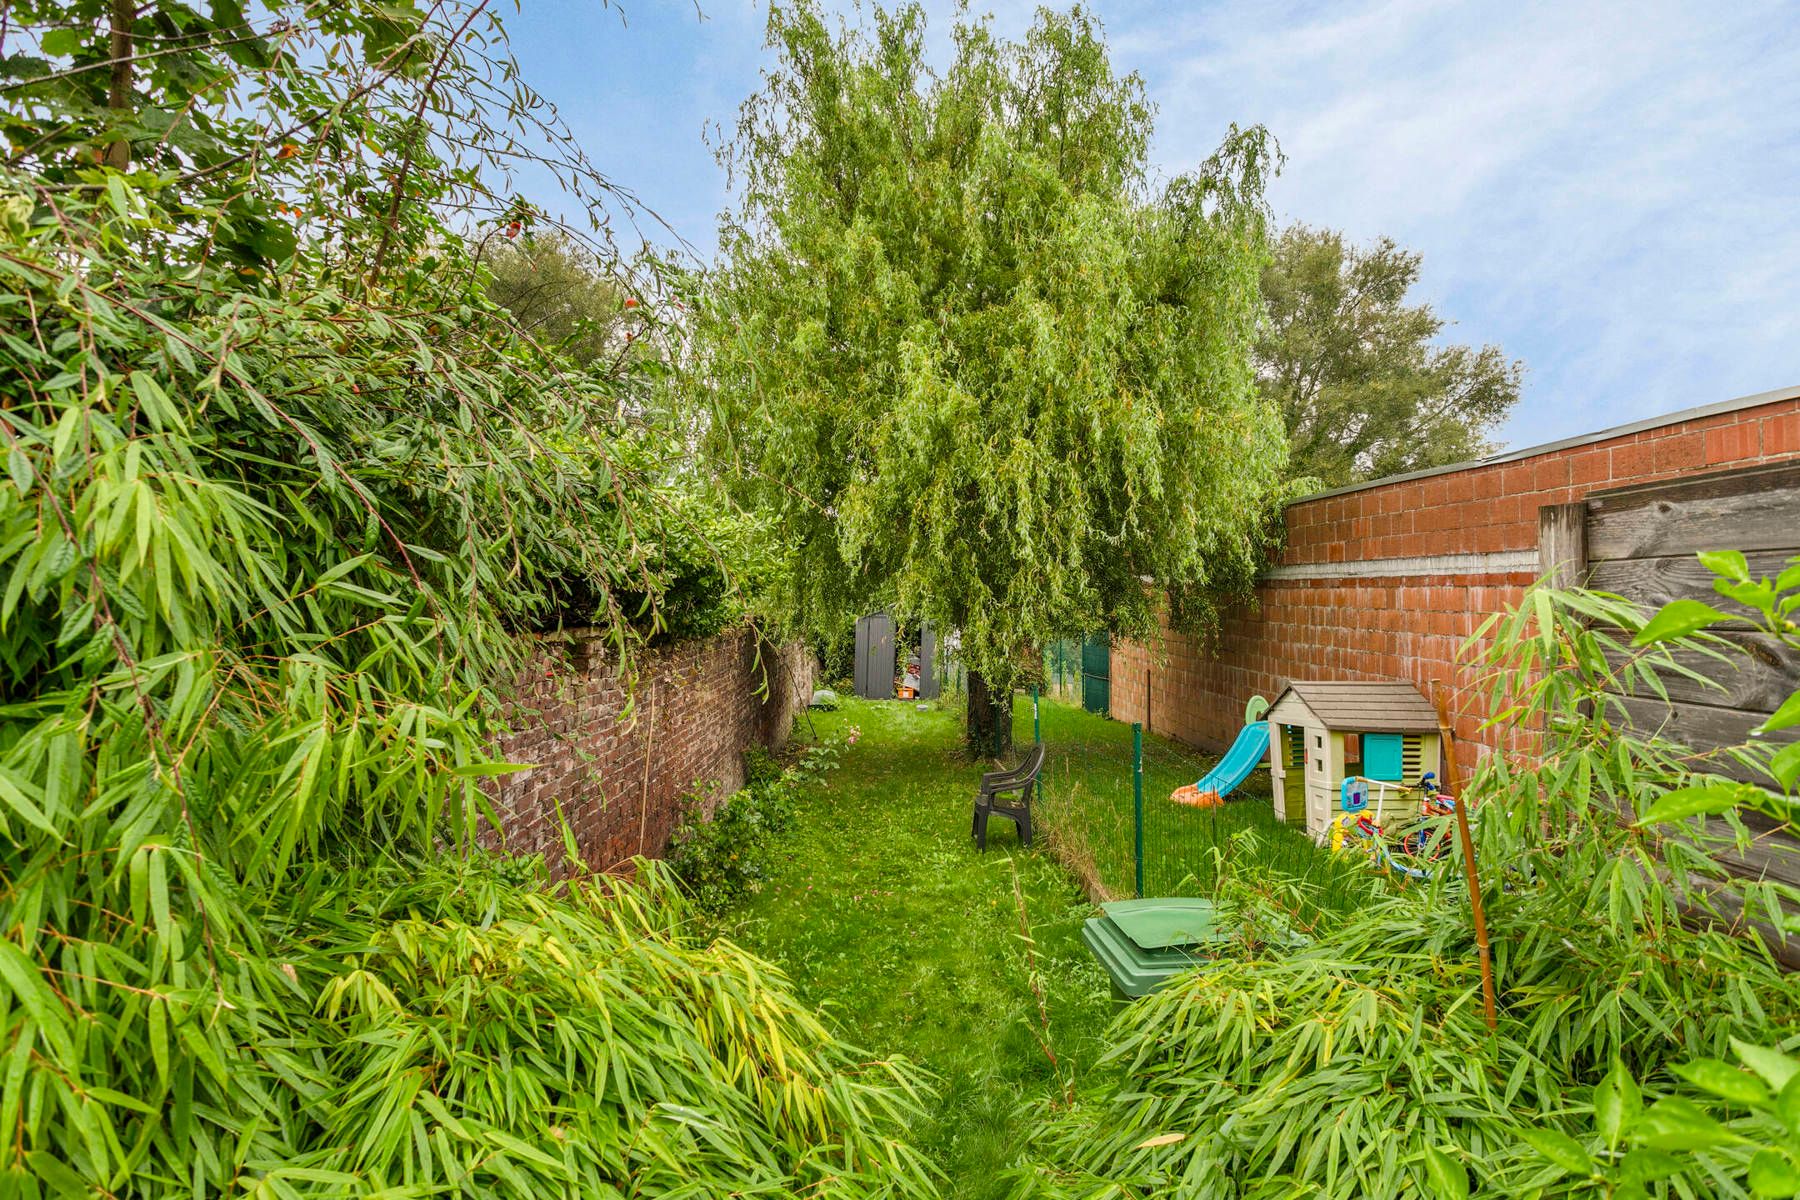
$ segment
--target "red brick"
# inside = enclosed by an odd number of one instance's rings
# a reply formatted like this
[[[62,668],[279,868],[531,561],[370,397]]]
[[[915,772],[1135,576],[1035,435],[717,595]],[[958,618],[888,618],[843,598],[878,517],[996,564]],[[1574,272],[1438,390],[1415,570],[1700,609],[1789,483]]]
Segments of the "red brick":
[[[1769,417],[1763,421],[1762,445],[1764,453],[1771,456],[1800,455],[1800,408],[1787,414]]]
[[[1710,429],[1705,432],[1705,459],[1708,464],[1716,466],[1756,460],[1761,457],[1761,422],[1743,422]]]
[[[810,658],[796,646],[763,655],[759,667],[750,633],[736,632],[643,655],[634,713],[625,720],[626,696],[606,657],[591,643],[576,642],[571,649],[549,642],[519,684],[508,715],[515,731],[497,748],[504,759],[537,764],[531,770],[487,781],[502,829],[483,833],[483,843],[522,854],[543,853],[558,871],[564,862],[556,816],[559,805],[587,864],[598,869],[620,868],[636,852],[661,853],[679,816],[681,803],[695,781],[715,783],[718,795],[742,784],[742,750],[754,742],[770,743],[783,736],[811,686]],[[755,695],[766,669],[770,680],[769,700]]]
[[[1610,455],[1607,450],[1595,448],[1577,452],[1571,456],[1571,483],[1574,488],[1584,490],[1591,485],[1602,484],[1610,479]]]

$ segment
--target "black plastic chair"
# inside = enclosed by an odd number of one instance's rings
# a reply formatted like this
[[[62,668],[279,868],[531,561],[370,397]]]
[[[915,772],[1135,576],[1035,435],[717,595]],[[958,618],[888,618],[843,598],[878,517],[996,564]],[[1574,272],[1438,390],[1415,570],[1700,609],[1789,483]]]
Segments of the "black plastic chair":
[[[985,851],[988,820],[991,815],[997,814],[1013,819],[1022,844],[1028,848],[1032,843],[1032,827],[1030,811],[1030,799],[1045,757],[1045,747],[1040,743],[1034,745],[1017,767],[1007,770],[985,773],[982,777],[975,803],[971,831],[979,850]],[[1009,796],[1017,798],[1009,802],[1002,799]]]

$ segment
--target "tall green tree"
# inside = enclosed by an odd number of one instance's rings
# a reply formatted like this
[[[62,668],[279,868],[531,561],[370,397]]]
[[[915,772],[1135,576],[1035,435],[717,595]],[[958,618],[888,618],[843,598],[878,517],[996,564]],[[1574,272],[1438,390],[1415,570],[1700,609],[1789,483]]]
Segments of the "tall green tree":
[[[604,269],[602,261],[564,232],[554,228],[495,243],[488,257],[487,295],[510,312],[522,333],[587,368],[607,372],[617,371],[625,362],[642,326],[642,303]]]
[[[1406,298],[1420,277],[1421,257],[1382,237],[1366,249],[1347,244],[1342,233],[1295,224],[1281,233],[1262,279],[1269,320],[1257,347],[1259,387],[1280,410],[1289,432],[1293,472],[1333,486],[1470,459],[1493,450],[1486,436],[1504,419],[1518,399],[1523,366],[1492,345],[1477,347],[1436,343],[1447,323],[1429,304],[1409,304]]]
[[[741,188],[741,206],[722,223],[720,262],[696,324],[697,352],[713,405],[709,448],[782,523],[797,550],[790,605],[812,627],[829,632],[876,603],[957,627],[969,667],[971,738],[982,747],[1003,745],[1022,652],[1057,635],[1104,630],[1143,636],[1155,629],[1157,599],[1146,580],[1173,586],[1183,618],[1204,619],[1211,599],[1249,584],[1285,456],[1278,414],[1256,396],[1251,365],[1264,230],[1263,185],[1272,155],[1263,130],[1231,130],[1215,157],[1155,190],[1145,176],[1152,115],[1139,78],[1114,71],[1100,27],[1086,11],[1043,12],[1021,42],[1001,41],[984,22],[959,21],[948,66],[939,74],[924,65],[925,18],[917,5],[875,11],[867,28],[831,28],[813,3],[774,10],[767,32],[778,57],[722,155]]]

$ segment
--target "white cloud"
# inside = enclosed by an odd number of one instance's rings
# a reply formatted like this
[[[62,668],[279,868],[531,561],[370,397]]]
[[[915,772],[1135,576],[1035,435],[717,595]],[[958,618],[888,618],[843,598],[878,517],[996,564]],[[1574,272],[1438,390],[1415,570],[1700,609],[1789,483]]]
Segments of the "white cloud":
[[[1800,13],[1793,0],[1523,0],[1481,4],[1423,0],[1218,0],[1198,5],[1149,0],[1094,0],[1121,67],[1140,72],[1160,110],[1154,165],[1165,175],[1190,169],[1214,150],[1228,123],[1264,123],[1278,136],[1289,160],[1270,197],[1282,217],[1341,228],[1362,240],[1386,233],[1425,255],[1424,291],[1468,341],[1493,341],[1528,363],[1527,393],[1507,434],[1518,445],[1800,381]],[[724,204],[724,181],[699,137],[707,122],[731,126],[739,101],[758,85],[764,7],[755,0],[703,0],[700,20],[687,0],[642,1],[626,31],[593,18],[585,0],[532,0],[515,26],[553,76],[539,82],[575,116],[578,134],[702,250],[712,246],[711,216]],[[1012,36],[1028,25],[1036,0],[977,1]],[[954,0],[929,0],[934,58],[946,56]]]
[[[1319,8],[1237,2],[1189,10],[1178,26],[1149,9],[1115,14],[1118,53],[1143,73],[1162,111],[1156,157],[1173,171],[1204,158],[1228,121],[1261,120],[1280,138],[1289,162],[1271,197],[1283,216],[1343,228],[1361,239],[1387,233],[1425,254],[1427,293],[1458,323],[1457,337],[1499,342],[1531,367],[1525,399],[1509,434],[1526,442],[1800,381],[1800,223],[1792,219],[1800,174],[1800,11],[1781,3],[1542,3],[1481,6],[1371,0]]]

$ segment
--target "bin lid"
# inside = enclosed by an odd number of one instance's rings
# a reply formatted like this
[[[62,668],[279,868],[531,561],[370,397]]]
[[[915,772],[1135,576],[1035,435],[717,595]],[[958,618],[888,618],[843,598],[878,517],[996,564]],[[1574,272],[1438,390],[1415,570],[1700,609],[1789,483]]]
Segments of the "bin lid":
[[[1101,906],[1107,917],[1141,949],[1154,950],[1209,944],[1228,940],[1229,935],[1218,928],[1218,913],[1212,901],[1194,898],[1147,898],[1109,902]]]

